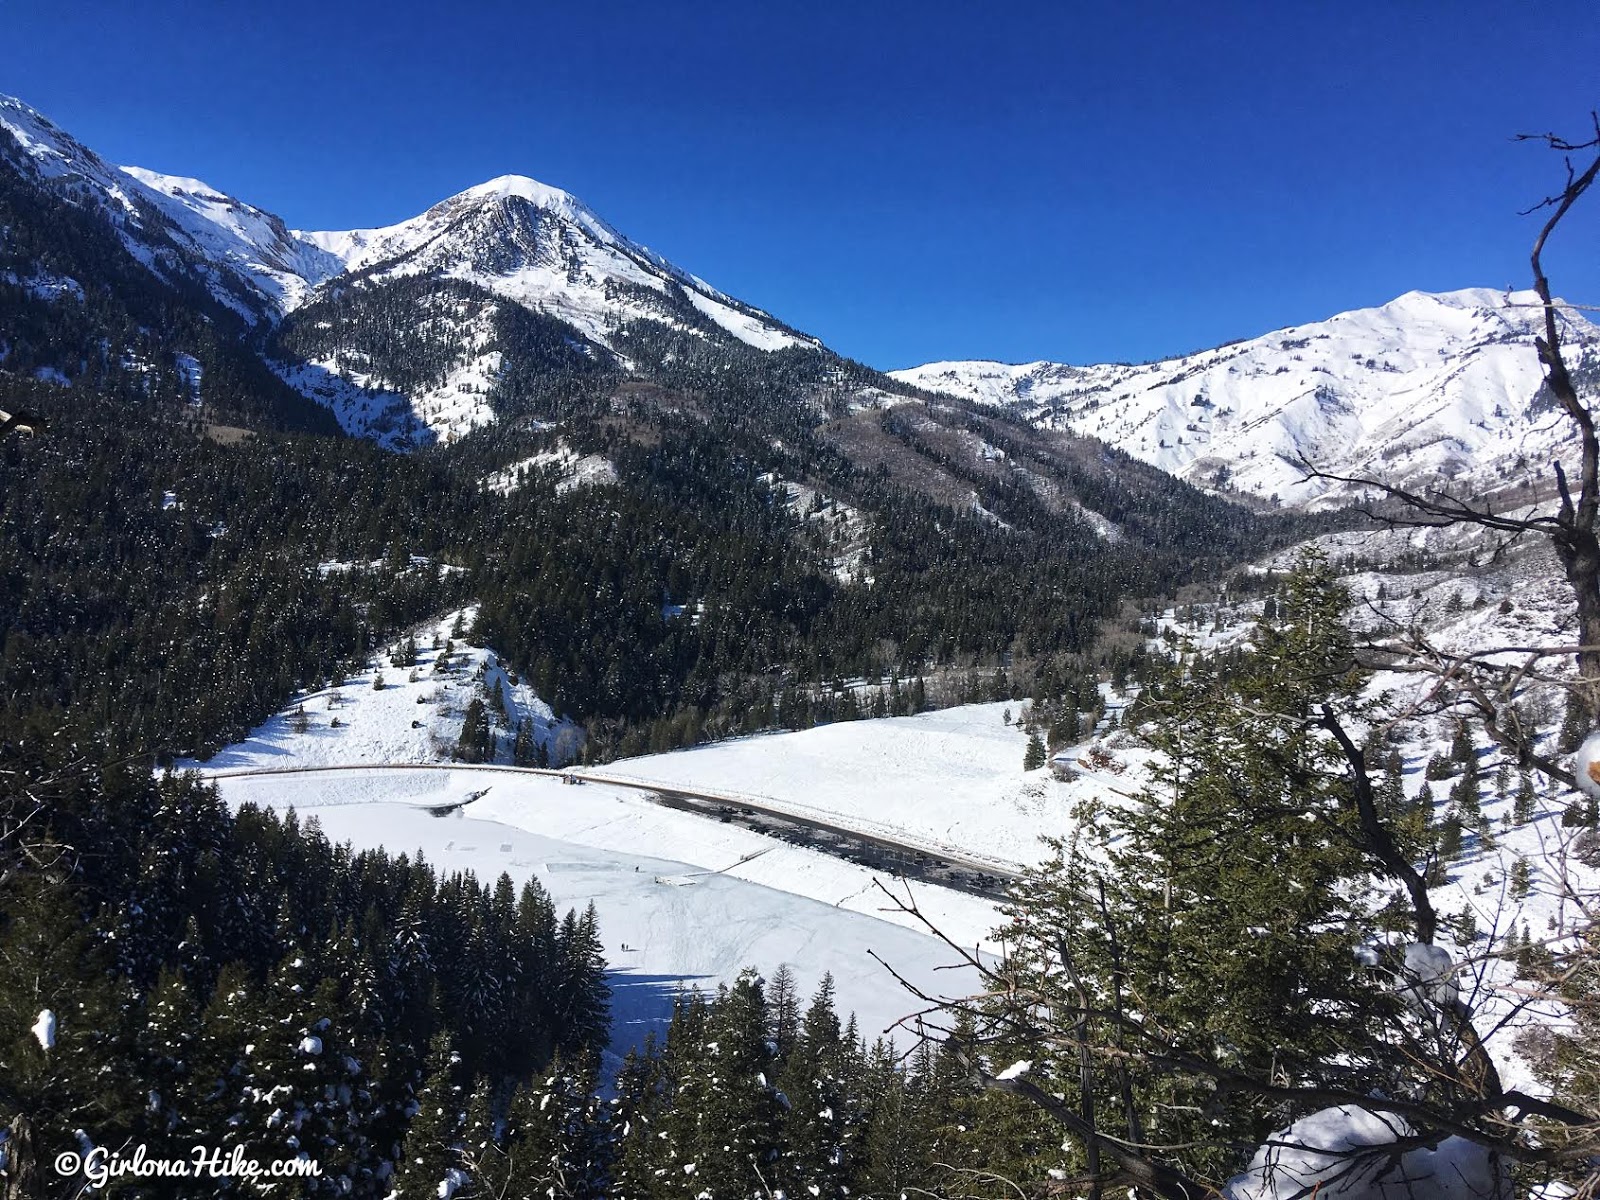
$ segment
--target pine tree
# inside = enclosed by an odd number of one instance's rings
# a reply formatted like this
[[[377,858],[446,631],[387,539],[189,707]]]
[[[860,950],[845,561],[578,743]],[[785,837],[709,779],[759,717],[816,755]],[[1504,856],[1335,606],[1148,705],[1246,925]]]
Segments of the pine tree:
[[[452,1047],[448,1035],[440,1032],[430,1044],[425,1077],[415,1097],[416,1109],[407,1129],[400,1159],[394,1172],[394,1200],[437,1200],[440,1184],[453,1178],[452,1172],[458,1172],[457,1147],[464,1119],[462,1087],[457,1078],[459,1059]]]
[[[507,1200],[586,1200],[603,1195],[610,1148],[603,1129],[600,1106],[595,1094],[597,1080],[590,1060],[574,1064],[559,1058],[514,1096],[507,1122],[506,1151],[509,1162]]]
[[[1592,723],[1583,698],[1577,690],[1569,690],[1566,694],[1566,703],[1563,720],[1557,739],[1557,750],[1563,754],[1570,754],[1576,751],[1591,731]]]
[[[557,972],[555,1007],[558,1047],[572,1053],[599,1051],[609,1034],[610,998],[603,948],[599,937],[597,912],[592,901],[580,918],[571,910],[564,920],[556,942]]]
[[[1023,761],[1023,771],[1030,771],[1035,770],[1043,766],[1046,760],[1046,747],[1036,732],[1030,733]]]
[[[1355,950],[1375,937],[1382,922],[1364,881],[1378,864],[1357,823],[1349,764],[1329,729],[1366,722],[1365,675],[1356,666],[1343,616],[1348,599],[1325,561],[1312,557],[1287,580],[1275,622],[1258,625],[1251,650],[1224,669],[1204,658],[1155,690],[1146,710],[1161,717],[1153,737],[1166,756],[1156,782],[1137,805],[1105,810],[1094,835],[1106,844],[1094,857],[1072,844],[1017,892],[1008,967],[1020,995],[1047,997],[1052,1013],[1073,1013],[1085,1005],[1059,964],[1065,952],[1090,991],[1089,1010],[1123,1011],[1135,995],[1142,1022],[1169,1031],[1181,1053],[1197,1053],[1249,1078],[1308,1077],[1332,1057],[1346,1063],[1350,1078],[1382,1082],[1391,1064],[1375,1049],[1362,1058],[1352,1048],[1370,1045],[1394,1004],[1362,976]],[[1188,1157],[1195,1169],[1221,1173],[1233,1162],[1221,1141],[1256,1138],[1267,1113],[1247,1092],[1214,1095],[1208,1080],[1160,1065],[1139,1068],[1135,1046],[1118,1047],[1119,1026],[1090,1014],[1088,1036],[1128,1065],[1135,1109],[1149,1121],[1137,1140],[1213,1145]],[[1072,1058],[1035,1064],[1041,1087],[1078,1104],[1080,1064]],[[1112,1112],[1124,1109],[1114,1092],[1098,1097]],[[1068,1044],[1079,1035],[1070,1027],[1056,1031]],[[1098,854],[1110,856],[1109,871],[1096,865]]]
[[[644,1046],[627,1051],[617,1074],[614,1093],[605,1113],[605,1126],[610,1164],[608,1178],[609,1192],[620,1200],[636,1200],[649,1194],[655,1177],[650,1163],[656,1110],[663,1106],[660,1067],[654,1033],[646,1035]]]
[[[761,1179],[770,1177],[778,1154],[780,1108],[773,1079],[777,1064],[767,1032],[768,1022],[763,981],[748,969],[718,996],[711,1013],[705,1063],[708,1071],[704,1104],[699,1114],[695,1182],[715,1195],[748,1195],[761,1189]]]
[[[532,718],[524,717],[518,723],[512,751],[513,765],[524,767],[532,767],[538,765],[538,746],[535,736]]]
[[[693,992],[677,998],[665,1043],[656,1054],[651,1043],[635,1061],[635,1069],[620,1092],[615,1124],[616,1164],[613,1173],[613,1194],[620,1200],[664,1200],[668,1197],[691,1199],[701,1191],[692,1175],[698,1170],[700,1111],[709,1090],[709,1005],[701,994]]]
[[[1437,847],[1439,859],[1447,863],[1460,857],[1463,846],[1463,821],[1453,805],[1446,813],[1439,827]]]
[[[772,1173],[786,1194],[836,1198],[846,1196],[855,1149],[852,1143],[856,1133],[855,1108],[860,1099],[847,1091],[845,1060],[847,1050],[833,1005],[834,985],[831,975],[825,975],[804,1017],[800,1031],[776,1077],[784,1100],[780,1157]]]
[[[143,1023],[135,1035],[135,1051],[139,1063],[138,1078],[148,1089],[147,1103],[150,1129],[155,1140],[149,1151],[156,1156],[174,1157],[192,1148],[200,1131],[194,1121],[199,1116],[194,1074],[201,1036],[200,1015],[188,985],[180,973],[169,968],[163,971],[153,992],[146,997]]]
[[[21,1117],[31,1129],[37,1165],[18,1164],[18,1170],[37,1169],[44,1178],[55,1179],[44,1168],[60,1151],[79,1149],[78,1130],[93,1144],[115,1146],[142,1126],[144,1100],[128,1035],[127,994],[113,982],[105,946],[83,916],[77,897],[66,885],[35,870],[23,870],[8,881],[0,905],[0,1111],[8,1121]]]
[[[923,1131],[916,1101],[918,1079],[913,1071],[901,1067],[890,1044],[880,1041],[873,1046],[865,1067],[862,1091],[867,1113],[859,1144],[856,1168],[852,1175],[852,1191],[861,1195],[897,1197],[910,1194],[910,1188],[922,1186],[928,1160],[919,1143]]]
[[[1509,890],[1512,897],[1519,900],[1526,899],[1531,892],[1532,880],[1532,869],[1527,859],[1518,854],[1509,873]]]
[[[502,1131],[496,1116],[496,1089],[487,1077],[479,1077],[471,1088],[463,1124],[456,1165],[471,1181],[469,1194],[505,1198],[512,1176],[513,1164],[505,1142],[510,1137],[509,1130]]]
[[[1519,776],[1516,797],[1513,803],[1512,818],[1515,825],[1520,827],[1532,821],[1535,815],[1536,797],[1531,773],[1525,767],[1519,771]]]
[[[475,696],[468,704],[462,729],[457,741],[456,756],[459,760],[471,763],[492,761],[494,749],[494,736],[489,722],[488,711],[482,699]]]
[[[796,981],[792,969],[786,963],[779,965],[767,987],[768,1005],[772,1020],[771,1035],[780,1056],[787,1057],[799,1034],[800,1028],[800,1012]]]
[[[200,1020],[201,1033],[191,1064],[194,1110],[184,1115],[195,1132],[210,1131],[211,1143],[225,1154],[239,1147],[254,1153],[254,1129],[249,1120],[254,1098],[261,1091],[253,1049],[268,1019],[263,1005],[264,999],[250,969],[240,961],[224,966]]]
[[[1468,768],[1451,788],[1450,800],[1464,825],[1476,828],[1482,824],[1481,795],[1479,781],[1475,769]]]

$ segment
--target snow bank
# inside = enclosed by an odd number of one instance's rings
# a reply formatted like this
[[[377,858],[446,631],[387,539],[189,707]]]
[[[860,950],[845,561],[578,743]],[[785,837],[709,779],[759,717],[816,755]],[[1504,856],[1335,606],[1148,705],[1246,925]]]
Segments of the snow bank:
[[[1458,1137],[1443,1138],[1434,1146],[1396,1152],[1393,1144],[1415,1132],[1400,1118],[1350,1106],[1338,1106],[1313,1113],[1277,1133],[1257,1152],[1248,1169],[1225,1185],[1226,1200],[1301,1200],[1314,1193],[1318,1200],[1469,1200],[1510,1196],[1508,1176],[1483,1148]]]

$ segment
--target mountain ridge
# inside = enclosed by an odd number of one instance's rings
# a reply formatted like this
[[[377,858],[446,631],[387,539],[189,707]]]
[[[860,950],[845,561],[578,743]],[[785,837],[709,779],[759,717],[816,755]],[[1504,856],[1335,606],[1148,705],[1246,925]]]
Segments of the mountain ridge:
[[[565,328],[570,351],[539,362],[605,363],[631,374],[684,376],[673,364],[689,356],[700,373],[728,368],[722,349],[817,352],[804,392],[822,396],[838,359],[826,346],[626,237],[574,194],[515,173],[484,180],[392,225],[337,231],[293,230],[280,218],[197,179],[111,164],[19,100],[0,96],[0,124],[22,147],[18,164],[71,203],[95,202],[132,256],[161,278],[187,274],[255,331],[261,357],[279,381],[334,413],[344,430],[399,450],[458,438],[500,418],[493,395],[516,365],[497,333],[507,303]],[[1361,499],[1363,488],[1304,478],[1307,460],[1335,474],[1381,477],[1400,484],[1493,491],[1530,482],[1529,464],[1555,455],[1560,438],[1538,417],[1543,374],[1532,345],[1541,320],[1532,294],[1466,289],[1443,293],[1411,292],[1382,304],[1145,364],[996,363],[984,360],[938,361],[884,375],[866,371],[870,406],[900,404],[921,390],[1012,412],[1038,428],[1100,439],[1140,460],[1225,498],[1325,509]],[[422,321],[453,358],[429,389],[406,388],[383,365],[384,349],[360,340],[385,321],[388,341],[405,321]],[[1562,315],[1581,375],[1600,373],[1600,329],[1573,314]],[[354,329],[328,337],[284,336],[291,326],[351,321]],[[431,279],[436,296],[393,299],[396,285]],[[40,278],[33,286],[70,295],[77,281]],[[310,354],[306,342],[322,343],[329,353]]]
[[[199,179],[135,166],[115,166],[18,98],[0,95],[0,123],[21,143],[24,161],[46,182],[70,181],[96,192],[107,210],[125,212],[135,227],[123,241],[146,262],[156,256],[139,236],[146,214],[165,220],[181,246],[205,264],[229,271],[259,302],[245,315],[254,323],[279,319],[308,303],[318,289],[345,276],[382,277],[429,272],[476,282],[527,307],[567,319],[587,337],[606,344],[616,323],[641,316],[660,319],[668,305],[628,291],[634,287],[664,295],[680,288],[703,317],[723,333],[763,350],[822,345],[753,305],[737,299],[620,232],[574,194],[523,175],[506,174],[463,189],[410,218],[387,226],[325,231],[292,229],[280,217]],[[496,242],[512,242],[509,254]],[[235,297],[224,300],[243,312]]]
[[[1534,462],[1558,453],[1560,432],[1540,415],[1543,374],[1533,342],[1543,327],[1542,305],[1533,293],[1471,288],[1443,293],[1409,292],[1383,305],[1349,311],[1194,353],[1142,364],[1000,363],[982,360],[942,361],[888,373],[900,382],[1016,412],[1035,424],[1103,438],[1145,461],[1213,491],[1233,490],[1297,506],[1324,507],[1361,498],[1363,488],[1305,479],[1304,460],[1336,474],[1379,477],[1403,485],[1496,488],[1516,482]],[[1600,357],[1600,330],[1568,308],[1558,318],[1580,364]]]

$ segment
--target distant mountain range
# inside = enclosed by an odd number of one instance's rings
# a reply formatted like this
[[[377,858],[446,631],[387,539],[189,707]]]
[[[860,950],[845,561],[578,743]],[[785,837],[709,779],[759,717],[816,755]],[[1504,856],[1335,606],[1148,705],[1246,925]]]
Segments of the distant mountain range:
[[[937,362],[891,374],[908,384],[1017,411],[1036,425],[1093,435],[1199,486],[1233,490],[1299,507],[1347,501],[1358,490],[1304,477],[1305,461],[1333,474],[1379,478],[1408,487],[1457,486],[1475,494],[1519,483],[1547,466],[1566,435],[1565,420],[1543,404],[1543,374],[1533,343],[1544,322],[1536,294],[1470,289],[1438,294],[1412,292],[1378,308],[1358,310],[1186,356],[1151,363],[1078,366],[1056,363]],[[1561,315],[1565,339],[1591,379],[1600,346],[1600,329],[1568,310]]]
[[[495,395],[531,340],[541,346],[539,365],[577,368],[583,360],[651,374],[685,352],[662,348],[661,331],[691,337],[695,346],[811,352],[818,385],[841,361],[817,341],[629,240],[569,193],[514,174],[477,185],[396,226],[337,232],[293,231],[278,217],[194,179],[111,165],[19,100],[0,97],[0,127],[15,140],[11,164],[34,183],[105,221],[132,257],[161,279],[187,278],[251,330],[261,358],[286,385],[331,410],[344,430],[398,449],[457,438],[498,418]],[[1294,507],[1324,507],[1350,500],[1357,490],[1303,478],[1305,461],[1344,475],[1373,474],[1414,486],[1450,483],[1478,492],[1517,484],[1549,462],[1562,424],[1541,407],[1542,374],[1531,342],[1541,316],[1532,295],[1474,289],[1433,295],[1415,292],[1383,305],[1161,362],[1078,366],[1056,363],[937,362],[884,376],[857,370],[847,390],[871,406],[900,404],[930,392],[1018,415],[1037,428],[1095,438],[1208,491]],[[1600,329],[1571,313],[1562,319],[1586,379],[1600,360]],[[21,263],[8,273],[37,294],[71,294],[79,280]],[[430,369],[415,371],[416,345],[395,345],[399,326],[428,332]],[[644,343],[629,331],[655,330]]]

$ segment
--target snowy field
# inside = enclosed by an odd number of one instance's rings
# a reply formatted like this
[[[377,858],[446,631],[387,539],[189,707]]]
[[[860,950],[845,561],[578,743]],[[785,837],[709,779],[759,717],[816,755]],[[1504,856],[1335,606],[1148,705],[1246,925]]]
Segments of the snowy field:
[[[940,969],[956,956],[877,889],[873,870],[731,824],[656,804],[637,788],[563,784],[558,777],[491,766],[446,766],[471,699],[500,693],[499,762],[509,761],[510,729],[526,717],[540,742],[554,753],[577,734],[486,648],[473,645],[458,631],[471,623],[471,610],[417,627],[417,662],[397,668],[385,648],[360,674],[298,696],[244,739],[207,760],[176,765],[215,775],[229,803],[252,802],[314,816],[334,841],[406,854],[420,850],[443,871],[471,870],[487,882],[508,871],[517,882],[536,876],[562,908],[596,902],[615,994],[619,1049],[665,1021],[678,986],[716,987],[750,965],[769,975],[786,963],[807,991],[828,971],[835,976],[841,1010],[857,1012],[864,1034],[874,1036],[917,1007],[869,950],[921,985],[954,995],[971,982],[959,973]],[[949,936],[964,946],[985,945],[999,918],[993,904],[962,892],[916,883],[908,896]],[[1020,765],[1023,737],[999,725],[999,709],[976,727],[1001,729],[992,758]],[[448,817],[431,816],[428,807],[457,804],[482,793]]]
[[[769,734],[611,763],[602,770],[609,776],[767,798],[798,812],[825,815],[864,832],[901,836],[1013,863],[1037,862],[1045,855],[1040,837],[1068,835],[1075,800],[1098,787],[1125,789],[1130,785],[1118,777],[1087,774],[1070,783],[1057,782],[1046,768],[1028,772],[1021,769],[1028,736],[1004,715],[1019,716],[1024,706],[1020,701],[962,706],[908,717],[838,723],[798,732]]]
[[[918,1007],[869,950],[921,985],[948,993],[969,986],[962,974],[939,969],[956,955],[893,908],[864,868],[743,829],[657,805],[634,792],[597,785],[566,786],[558,778],[500,769],[368,769],[222,777],[218,783],[229,803],[254,802],[314,817],[333,841],[423,855],[444,872],[470,870],[487,882],[507,871],[517,883],[536,876],[562,910],[595,901],[612,978],[617,1021],[614,1044],[619,1051],[664,1024],[679,987],[713,988],[750,964],[768,975],[786,963],[807,992],[829,971],[835,978],[841,1010],[855,1011],[869,1039]],[[945,889],[917,885],[916,900],[953,936],[970,945],[984,937],[998,919],[987,902]],[[445,817],[433,816],[427,806],[457,803],[481,791],[485,794]]]

